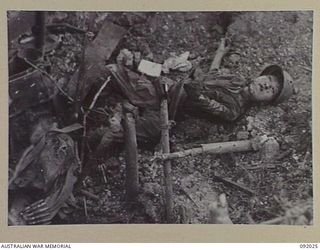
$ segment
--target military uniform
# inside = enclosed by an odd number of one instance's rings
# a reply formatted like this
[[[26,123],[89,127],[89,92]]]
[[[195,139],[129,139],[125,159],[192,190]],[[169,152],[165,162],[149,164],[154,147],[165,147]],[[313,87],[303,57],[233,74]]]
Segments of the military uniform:
[[[178,113],[192,115],[199,117],[204,117],[211,120],[215,120],[233,121],[240,117],[245,112],[249,105],[248,100],[242,95],[242,89],[247,84],[243,78],[232,75],[223,75],[213,72],[206,76],[204,80],[195,80],[185,84],[181,99],[178,106]],[[124,67],[119,65],[109,65],[108,67],[112,75],[112,93],[119,93],[133,105],[138,108],[139,111],[136,117],[136,131],[138,143],[158,142],[161,134],[160,107],[161,98],[164,94],[159,83],[150,81],[145,77],[135,73]],[[101,157],[110,157],[106,154],[113,148],[113,142],[123,142],[123,130],[114,131],[109,128],[105,128],[104,133],[96,147],[88,162],[89,166],[99,164],[96,160],[105,160]],[[160,81],[166,81],[169,87],[168,96],[169,105],[179,90],[172,80],[163,77]]]
[[[246,84],[245,79],[234,75],[223,75],[213,72],[207,75],[202,81],[196,80],[184,85],[184,89],[185,93],[179,105],[180,107],[180,112],[187,113],[207,118],[213,120],[233,121],[239,118],[243,114],[245,113],[250,104],[248,99],[244,97],[242,91]]]
[[[206,76],[204,80],[194,80],[184,85],[184,89],[182,95],[178,108],[178,113],[187,114],[218,120],[231,121],[235,120],[245,113],[250,104],[248,100],[242,95],[242,90],[246,85],[245,79],[234,75],[223,75],[213,72]],[[129,100],[131,104],[139,108],[140,112],[136,120],[136,127],[138,140],[144,140],[151,137],[155,138],[160,135],[160,104],[162,92],[159,83],[152,82],[143,77],[120,66],[113,65],[109,67],[114,78],[112,83],[122,91],[123,96]],[[177,87],[173,82],[169,81],[168,101],[170,102],[177,93]]]

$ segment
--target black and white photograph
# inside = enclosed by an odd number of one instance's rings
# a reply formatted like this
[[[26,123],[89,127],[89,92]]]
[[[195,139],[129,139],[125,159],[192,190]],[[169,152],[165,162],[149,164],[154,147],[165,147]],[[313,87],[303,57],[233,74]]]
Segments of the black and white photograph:
[[[7,14],[8,52],[9,162],[8,169],[8,226],[95,224],[228,224],[314,226],[312,144],[312,102],[313,10],[277,11],[80,11],[9,10]]]

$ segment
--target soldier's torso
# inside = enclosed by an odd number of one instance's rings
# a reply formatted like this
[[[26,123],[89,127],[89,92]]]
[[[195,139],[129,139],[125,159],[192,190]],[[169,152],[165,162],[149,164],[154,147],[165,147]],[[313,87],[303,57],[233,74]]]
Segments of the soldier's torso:
[[[247,83],[245,79],[240,76],[231,75],[209,74],[202,80],[195,80],[189,88],[189,95],[184,91],[179,107],[180,113],[188,114],[208,119],[217,118],[217,120],[223,120],[223,116],[217,117],[208,117],[208,115],[202,112],[198,109],[196,104],[197,100],[194,99],[192,95],[198,96],[201,95],[217,102],[225,106],[231,110],[232,116],[236,119],[246,112],[248,105],[248,101],[242,96],[241,92],[244,86],[245,87]]]

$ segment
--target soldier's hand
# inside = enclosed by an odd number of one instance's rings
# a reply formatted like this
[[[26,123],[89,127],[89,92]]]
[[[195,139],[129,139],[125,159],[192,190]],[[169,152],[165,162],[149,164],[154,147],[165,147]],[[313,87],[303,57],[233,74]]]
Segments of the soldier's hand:
[[[50,210],[45,201],[42,199],[32,204],[24,209],[20,214],[24,220],[25,220],[28,225],[45,224],[50,224],[52,217],[52,213],[50,213]]]

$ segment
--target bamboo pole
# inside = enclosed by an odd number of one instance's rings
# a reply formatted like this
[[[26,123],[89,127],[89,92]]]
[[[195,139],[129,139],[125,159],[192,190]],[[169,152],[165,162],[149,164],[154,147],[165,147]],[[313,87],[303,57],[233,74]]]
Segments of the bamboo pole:
[[[226,53],[228,52],[229,48],[230,47],[226,46],[226,39],[224,38],[222,38],[219,46],[217,50],[214,58],[211,64],[209,71],[217,70],[219,69],[223,58]]]
[[[181,158],[183,158],[187,156],[192,156],[204,153],[220,154],[227,153],[241,152],[248,151],[253,151],[255,150],[253,146],[252,145],[252,140],[243,140],[241,141],[235,141],[225,142],[215,143],[203,144],[199,147],[180,151],[171,153],[167,153],[163,152],[164,154],[155,157],[155,159],[167,160],[171,160]]]
[[[165,161],[164,164],[164,172],[165,194],[165,198],[166,214],[167,222],[170,223],[172,222],[172,218],[173,202],[172,197],[173,199],[173,190],[171,176],[171,162],[169,161]],[[164,154],[166,154],[170,153],[169,136],[169,124],[168,103],[167,98],[163,98],[162,102],[161,103],[161,130],[162,128],[161,135],[161,140],[162,150]]]
[[[136,135],[135,122],[134,117],[132,113],[126,112],[124,115],[124,119],[125,141],[125,154],[126,154],[125,158],[126,162],[126,198],[128,202],[133,202],[137,199],[139,185],[138,174],[138,164],[137,160],[138,156]]]

